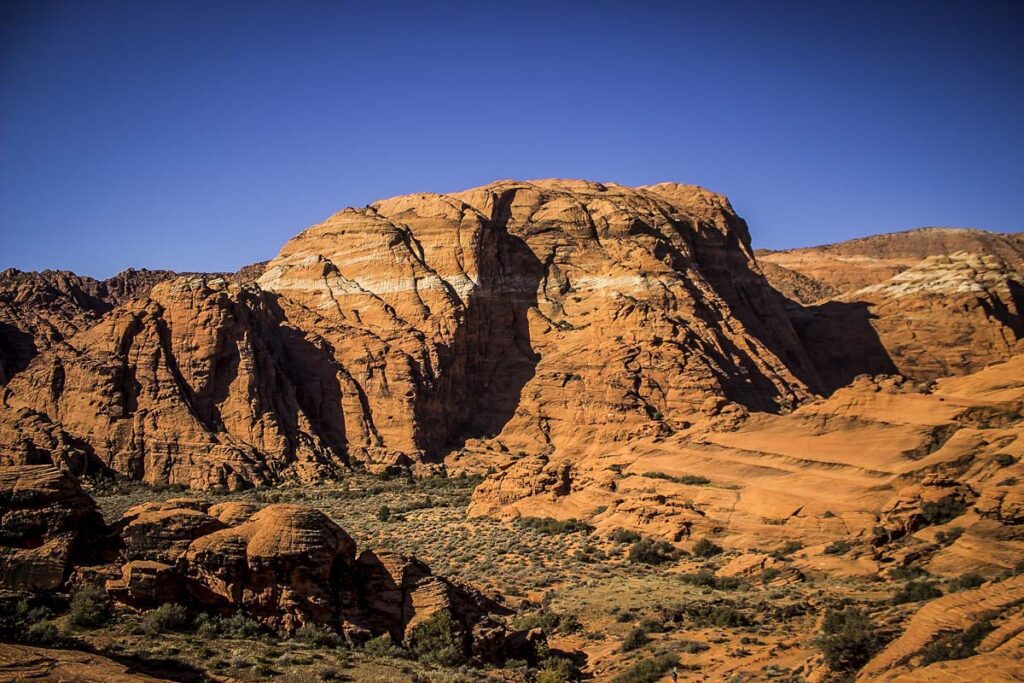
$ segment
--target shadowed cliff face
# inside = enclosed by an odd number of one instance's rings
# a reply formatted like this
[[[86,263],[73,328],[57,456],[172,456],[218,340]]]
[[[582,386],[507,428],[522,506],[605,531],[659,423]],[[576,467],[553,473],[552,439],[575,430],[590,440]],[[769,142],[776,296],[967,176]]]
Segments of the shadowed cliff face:
[[[375,467],[436,461],[471,439],[491,439],[502,448],[571,453],[601,441],[669,433],[713,418],[724,399],[757,410],[777,411],[797,404],[818,381],[798,339],[753,260],[746,226],[724,198],[697,187],[678,185],[630,188],[577,181],[504,182],[454,195],[412,195],[385,200],[363,209],[347,209],[296,236],[255,278],[189,277],[163,282],[106,314],[96,326],[63,339],[10,381],[0,442],[12,462],[56,444],[74,444],[78,460],[95,461],[133,477],[201,486],[242,486],[286,479],[316,480],[343,463],[359,461]]]

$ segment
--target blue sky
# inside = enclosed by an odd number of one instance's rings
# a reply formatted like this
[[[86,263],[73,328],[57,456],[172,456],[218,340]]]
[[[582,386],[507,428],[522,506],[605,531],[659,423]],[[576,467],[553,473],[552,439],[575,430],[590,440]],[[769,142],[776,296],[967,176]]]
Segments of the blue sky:
[[[104,278],[129,266],[183,270],[228,270],[274,256],[287,238],[341,208],[415,191],[454,191],[504,178],[577,177],[635,185],[670,180],[699,184],[727,194],[750,224],[756,246],[782,249],[925,225],[958,225],[1019,232],[1024,220],[1024,2],[542,2],[62,2],[5,0],[0,6],[0,268],[61,268]]]

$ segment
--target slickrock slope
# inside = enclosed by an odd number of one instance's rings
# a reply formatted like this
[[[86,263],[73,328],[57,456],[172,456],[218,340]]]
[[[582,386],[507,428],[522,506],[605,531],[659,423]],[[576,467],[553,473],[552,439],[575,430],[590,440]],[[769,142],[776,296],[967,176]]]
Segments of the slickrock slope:
[[[431,463],[473,437],[497,437],[501,449],[573,453],[595,444],[663,434],[715,419],[723,403],[765,412],[789,409],[810,395],[817,377],[781,307],[753,260],[747,229],[724,198],[697,187],[669,184],[640,188],[573,181],[502,182],[454,195],[410,195],[339,213],[291,240],[252,285],[251,277],[182,277],[157,284],[145,296],[119,306],[90,328],[53,347],[8,382],[0,428],[0,451],[8,462],[44,462],[49,451],[58,463],[105,467],[145,481],[236,487],[291,479],[320,480],[341,464],[361,461],[377,467]]]
[[[322,332],[348,380],[341,395],[358,394],[366,409],[345,411],[349,450],[437,454],[468,436],[498,435],[509,448],[557,448],[593,439],[595,430],[612,438],[626,438],[700,420],[708,397],[727,397],[760,410],[789,406],[808,394],[797,374],[810,375],[809,364],[752,261],[746,227],[721,197],[693,187],[663,186],[636,189],[571,181],[539,181],[535,183],[504,182],[455,195],[415,195],[387,200],[362,210],[346,210],[293,239],[269,265],[258,283],[281,297],[279,303],[294,325]]]
[[[71,441],[88,454],[79,460],[104,466],[130,477],[153,482],[183,483],[195,487],[250,485],[288,477],[308,481],[328,476],[331,466],[342,463],[341,417],[327,386],[335,376],[322,376],[317,338],[289,328],[271,298],[253,286],[237,285],[213,276],[180,278],[155,285],[147,299],[133,301],[110,312],[98,324],[40,358],[11,380],[5,400],[6,428],[0,428],[4,450],[25,462],[38,461],[48,449],[47,439]]]
[[[1018,271],[1024,270],[1024,235],[1009,233],[999,233],[963,228],[922,228],[903,232],[882,234],[828,245],[780,251],[758,250],[757,257],[760,262],[774,264],[816,281],[841,294],[882,283],[929,257],[950,255],[959,252],[997,257]]]
[[[73,681],[77,683],[166,683],[169,679],[156,678],[133,670],[127,666],[102,656],[73,650],[62,650],[5,643],[0,643],[0,682],[21,683],[28,681]]]
[[[1015,530],[1021,519],[1020,479],[1024,454],[1024,355],[969,376],[940,380],[933,388],[892,378],[873,381],[865,378],[825,399],[809,402],[787,415],[755,415],[736,429],[637,441],[624,448],[607,445],[602,451],[577,460],[530,456],[516,459],[476,488],[471,513],[589,518],[599,529],[629,528],[688,547],[706,536],[730,548],[770,548],[795,539],[810,547],[806,567],[848,573],[874,573],[899,564],[909,556],[928,559],[928,570],[947,576],[970,570],[990,574],[1013,568],[1024,556],[1024,541]],[[826,545],[840,538],[857,546],[850,557],[822,554]],[[965,528],[962,536],[947,546],[935,540],[947,524]]]
[[[850,382],[858,373],[899,373],[922,380],[975,371],[992,362],[1004,360],[1024,350],[1024,239],[1020,235],[992,233],[975,230],[930,228],[799,250],[758,253],[768,278],[776,289],[793,300],[784,304],[827,390],[833,390]]]
[[[903,634],[870,662],[860,673],[856,680],[914,682],[937,681],[1018,681],[1024,679],[1024,663],[1020,657],[1024,652],[1024,576],[1017,576],[998,583],[989,583],[975,590],[947,596],[928,603],[910,619]],[[990,631],[984,638],[973,656],[921,666],[920,657],[925,648],[945,634],[961,632],[985,621]]]
[[[104,525],[95,504],[76,482],[51,466],[0,467],[0,588],[18,590],[53,590],[63,585],[73,561],[87,557],[104,534]]]
[[[175,275],[167,271],[127,270],[105,281],[99,281],[64,271],[46,271],[30,273],[10,269],[0,272],[0,385],[24,368],[35,355],[59,345],[65,339],[93,325],[107,312],[120,303],[145,295],[154,284]]]

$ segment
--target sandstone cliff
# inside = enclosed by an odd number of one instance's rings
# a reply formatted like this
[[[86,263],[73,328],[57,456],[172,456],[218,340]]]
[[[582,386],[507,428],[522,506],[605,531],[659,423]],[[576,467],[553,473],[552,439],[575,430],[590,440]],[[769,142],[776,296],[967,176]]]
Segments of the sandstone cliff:
[[[758,252],[771,285],[792,300],[783,303],[828,392],[844,385],[860,373],[900,373],[914,378],[929,379],[975,371],[990,363],[1007,359],[1024,350],[1024,237],[966,229],[931,228],[876,236],[831,245],[778,252]]]
[[[797,336],[753,259],[746,226],[724,198],[697,187],[666,184],[641,189],[574,181],[502,182],[454,195],[411,195],[341,212],[290,240],[253,285],[250,278],[190,277],[165,281],[110,311],[91,327],[61,340],[10,380],[4,398],[3,452],[9,462],[38,462],[55,449],[75,452],[57,459],[108,468],[147,481],[235,487],[292,478],[307,481],[323,478],[336,466],[361,461],[376,467],[434,462],[472,438],[490,438],[502,449],[573,453],[596,443],[668,433],[710,420],[718,402],[730,401],[753,411],[787,411],[809,396],[818,380]]]

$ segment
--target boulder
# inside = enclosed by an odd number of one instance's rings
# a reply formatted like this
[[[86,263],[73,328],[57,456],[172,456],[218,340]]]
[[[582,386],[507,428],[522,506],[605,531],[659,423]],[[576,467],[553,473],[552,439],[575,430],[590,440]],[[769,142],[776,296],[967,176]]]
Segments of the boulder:
[[[0,467],[0,587],[16,590],[47,591],[61,587],[68,575],[73,561],[83,559],[99,550],[106,537],[106,528],[95,504],[72,476],[50,465]]]

